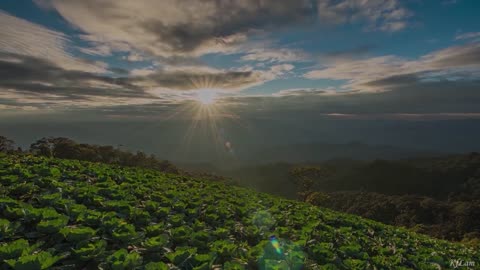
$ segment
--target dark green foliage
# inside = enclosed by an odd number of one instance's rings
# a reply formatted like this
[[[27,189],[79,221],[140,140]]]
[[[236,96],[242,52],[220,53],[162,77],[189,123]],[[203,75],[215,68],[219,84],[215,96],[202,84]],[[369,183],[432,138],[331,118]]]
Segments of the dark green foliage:
[[[290,170],[289,174],[292,180],[299,188],[299,196],[302,201],[306,201],[314,191],[314,185],[320,182],[324,182],[336,172],[332,167],[328,166],[302,166],[300,167],[295,167]]]
[[[92,238],[96,233],[96,230],[93,229],[88,227],[67,227],[60,230],[60,231],[68,241],[73,243],[77,243],[84,240],[88,240]]]
[[[438,266],[448,270],[450,260],[480,261],[478,250],[462,245],[434,239],[400,228],[393,227],[347,214],[341,214],[300,202],[287,200],[242,188],[144,169],[113,166],[70,160],[25,156],[5,156],[0,159],[0,190],[7,190],[0,199],[0,269],[199,269],[321,269],[427,269]],[[28,192],[22,195],[19,190]],[[465,207],[459,205],[459,211]]]
[[[85,241],[78,242],[75,246],[72,251],[73,254],[72,254],[75,259],[79,259],[81,261],[86,261],[93,260],[99,258],[100,258],[104,255],[106,247],[107,247],[107,242],[104,240],[94,241],[92,242],[88,240],[83,240]]]
[[[391,196],[368,192],[352,192],[334,192],[328,193],[328,197],[320,201],[312,202],[313,204],[330,208],[339,211],[346,212],[393,225],[400,226],[409,227],[418,232],[425,233],[440,238],[444,238],[459,241],[463,239],[467,240],[471,240],[476,238],[480,239],[480,200],[476,200],[467,202],[455,201],[448,202],[436,200],[426,197],[410,195],[398,196]]]
[[[128,253],[128,251],[124,249],[120,249],[108,257],[107,256],[107,261],[106,265],[108,269],[117,270],[136,269],[137,267],[142,265],[142,257],[136,252],[134,252]]]
[[[15,259],[5,260],[5,263],[15,270],[39,270],[48,269],[63,257],[59,256],[53,256],[48,252],[42,252],[44,251],[34,254],[23,255]]]
[[[42,138],[38,140],[30,146],[30,152],[40,156],[53,157],[67,159],[73,159],[122,165],[149,168],[171,173],[178,173],[181,171],[168,161],[161,161],[152,155],[148,156],[144,153],[140,151],[133,153],[109,146],[103,146],[87,144],[80,144],[68,138],[58,137],[49,137],[47,138]],[[2,151],[1,144],[3,137],[0,136],[0,152]]]
[[[405,226],[419,232],[428,234],[440,238],[458,241],[462,240],[472,243],[478,242],[480,238],[480,154],[475,153],[460,155],[429,159],[418,159],[391,161],[383,160],[377,160],[370,162],[361,162],[329,161],[321,164],[294,166],[289,170],[289,176],[297,186],[301,200],[313,204],[352,214],[358,215],[396,226]],[[269,181],[279,181],[275,179]]]
[[[6,153],[12,153],[14,150],[14,144],[15,144],[13,140],[8,139],[7,137],[1,136],[0,137],[0,154],[1,152]]]

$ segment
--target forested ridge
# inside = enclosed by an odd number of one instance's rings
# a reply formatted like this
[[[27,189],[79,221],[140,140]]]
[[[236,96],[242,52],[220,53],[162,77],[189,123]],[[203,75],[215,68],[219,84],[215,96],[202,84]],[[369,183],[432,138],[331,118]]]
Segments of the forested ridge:
[[[427,159],[414,159],[395,161],[378,160],[345,166],[340,163],[331,162],[312,166],[295,166],[291,168],[289,176],[296,182],[301,194],[300,198],[309,202],[336,210],[359,215],[389,224],[407,227],[440,238],[459,241],[474,242],[478,243],[480,238],[480,154],[476,153],[457,155]]]

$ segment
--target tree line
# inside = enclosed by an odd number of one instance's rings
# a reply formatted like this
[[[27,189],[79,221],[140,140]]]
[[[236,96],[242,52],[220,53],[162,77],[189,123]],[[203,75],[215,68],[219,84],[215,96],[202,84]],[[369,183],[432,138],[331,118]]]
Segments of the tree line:
[[[428,175],[428,172],[440,176],[436,179],[439,184],[429,182],[430,176],[425,181],[431,185],[429,191],[421,190],[401,191],[411,183],[409,179],[402,180],[396,176],[406,173],[398,169],[392,170],[395,166],[406,169],[404,161],[374,161],[375,165],[369,164],[362,165],[359,171],[365,174],[361,177],[355,177],[355,173],[346,173],[353,177],[342,183],[334,183],[334,179],[338,179],[339,174],[346,174],[340,165],[336,167],[329,164],[311,166],[295,166],[290,169],[289,174],[292,182],[296,183],[298,199],[316,205],[339,211],[357,215],[392,225],[407,227],[419,232],[443,239],[470,242],[480,246],[480,155],[473,153],[460,157],[456,156],[433,160],[428,164],[424,159],[419,167],[411,160],[407,162],[413,171],[422,166],[425,172],[420,175]],[[381,187],[368,184],[379,181],[374,178],[384,179]],[[452,187],[451,191],[445,197],[445,183]],[[421,187],[426,185],[417,179],[417,185]],[[340,185],[344,189],[335,189],[335,185]],[[397,194],[392,194],[396,187]],[[395,165],[390,163],[401,163]]]
[[[133,153],[126,150],[123,150],[118,147],[97,145],[93,144],[78,143],[71,139],[62,137],[45,137],[38,140],[31,144],[28,150],[23,151],[20,147],[16,148],[14,141],[3,136],[0,136],[0,152],[9,153],[26,153],[41,156],[65,159],[74,159],[93,162],[98,162],[117,165],[147,168],[169,173],[181,174],[181,170],[167,160],[161,160],[152,154],[148,155],[140,150]]]

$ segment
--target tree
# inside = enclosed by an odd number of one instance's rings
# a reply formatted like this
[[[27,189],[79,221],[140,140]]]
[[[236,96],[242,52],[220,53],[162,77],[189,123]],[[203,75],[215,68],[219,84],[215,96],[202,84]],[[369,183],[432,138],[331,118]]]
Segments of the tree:
[[[116,149],[112,146],[98,146],[98,153],[100,157],[100,161],[102,162],[109,163],[115,163],[116,161]]]
[[[296,167],[290,170],[289,174],[292,180],[297,186],[299,190],[298,194],[301,200],[305,201],[315,192],[314,187],[315,183],[325,182],[334,172],[332,168],[328,166],[303,166],[301,167]]]
[[[30,152],[35,154],[49,157],[66,158],[76,158],[78,155],[78,150],[77,143],[70,139],[62,137],[49,137],[47,138],[45,137],[38,140],[30,146]]]
[[[71,139],[60,137],[57,138],[50,138],[49,141],[51,145],[52,153],[53,156],[57,158],[75,158],[77,155],[78,150],[76,146],[78,145]]]
[[[53,151],[52,146],[49,140],[49,138],[43,137],[30,145],[30,152],[32,152],[34,154],[43,156],[52,157]]]
[[[312,192],[305,198],[305,202],[315,205],[320,206],[325,206],[324,204],[330,200],[330,196],[328,194],[321,192]]]
[[[14,149],[14,141],[7,138],[8,137],[0,136],[0,152],[12,152]]]
[[[116,164],[124,166],[133,166],[153,169],[166,172],[175,173],[180,173],[180,170],[168,161],[159,160],[153,155],[149,156],[143,152],[137,151],[135,154],[127,151],[123,151],[117,148],[110,146],[102,146],[82,143],[80,144],[68,138],[58,137],[45,137],[38,140],[30,146],[30,152],[36,155],[59,158],[84,160],[94,162],[102,162],[112,164]]]

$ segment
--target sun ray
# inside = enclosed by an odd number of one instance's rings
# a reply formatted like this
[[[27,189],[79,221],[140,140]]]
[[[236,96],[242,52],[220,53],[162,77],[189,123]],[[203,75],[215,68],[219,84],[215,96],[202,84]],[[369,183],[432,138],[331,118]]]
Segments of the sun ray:
[[[216,100],[218,95],[214,90],[207,89],[203,89],[198,91],[197,90],[196,101],[198,101],[203,106],[208,106],[213,104]]]
[[[162,120],[167,121],[176,118],[182,119],[189,122],[184,133],[180,138],[180,147],[176,148],[175,155],[185,156],[192,153],[194,146],[200,146],[206,142],[219,157],[228,153],[234,159],[234,144],[224,133],[224,126],[233,124],[250,130],[244,120],[230,110],[235,103],[229,103],[225,97],[227,96],[225,90],[219,89],[218,90],[216,80],[209,76],[200,76],[189,81],[190,88],[195,90],[185,90],[181,95],[184,99],[169,116]]]

